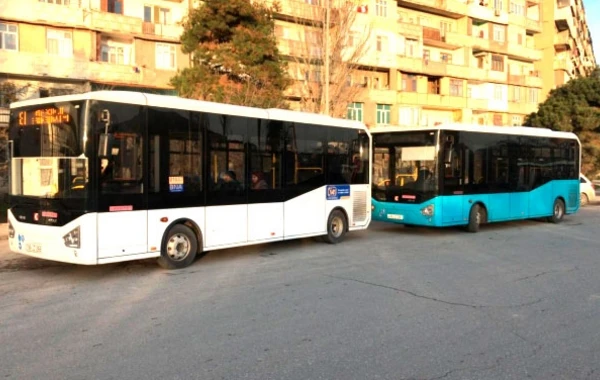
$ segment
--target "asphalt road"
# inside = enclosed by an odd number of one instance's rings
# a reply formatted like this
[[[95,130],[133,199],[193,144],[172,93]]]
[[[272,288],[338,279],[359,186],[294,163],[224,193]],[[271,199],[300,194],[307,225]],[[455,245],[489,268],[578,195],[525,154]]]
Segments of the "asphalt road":
[[[0,379],[340,379],[447,379],[600,379],[600,206],[592,205],[558,225],[529,221],[484,226],[476,235],[457,229],[424,229],[374,223],[368,231],[350,234],[345,242],[336,246],[304,240],[211,252],[189,268],[178,271],[163,271],[152,260],[93,267],[83,267],[37,260],[8,253],[6,241],[0,241]]]

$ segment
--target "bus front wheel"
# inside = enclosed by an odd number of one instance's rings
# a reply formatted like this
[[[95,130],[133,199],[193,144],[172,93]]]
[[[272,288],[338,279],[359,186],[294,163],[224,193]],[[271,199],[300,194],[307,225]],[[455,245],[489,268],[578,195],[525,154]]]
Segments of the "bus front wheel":
[[[326,242],[332,244],[336,244],[342,241],[344,237],[347,230],[347,220],[345,214],[341,211],[336,209],[331,212],[327,224],[327,235],[323,237]]]
[[[158,260],[159,265],[166,269],[180,269],[189,266],[194,260],[197,253],[198,242],[195,234],[190,228],[181,224],[179,224],[174,226],[168,231],[161,250],[161,255]]]
[[[554,203],[553,210],[553,215],[547,219],[553,223],[560,223],[562,220],[564,216],[565,212],[565,206],[564,202],[560,199],[556,199]]]
[[[475,233],[479,231],[480,225],[484,222],[485,216],[485,212],[483,208],[478,204],[472,205],[469,215],[469,221],[467,227],[467,231]]]

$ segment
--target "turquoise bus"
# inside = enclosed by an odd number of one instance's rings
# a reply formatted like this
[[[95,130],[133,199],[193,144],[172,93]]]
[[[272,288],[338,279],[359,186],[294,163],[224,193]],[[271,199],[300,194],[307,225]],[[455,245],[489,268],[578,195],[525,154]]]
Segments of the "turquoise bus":
[[[433,127],[379,127],[371,129],[373,140],[372,220],[419,226],[443,227],[450,226],[465,226],[468,231],[477,233],[481,224],[532,218],[545,218],[554,223],[560,222],[565,214],[575,213],[580,207],[579,181],[581,146],[577,136],[572,133],[525,127],[494,127],[471,125],[452,124]]]

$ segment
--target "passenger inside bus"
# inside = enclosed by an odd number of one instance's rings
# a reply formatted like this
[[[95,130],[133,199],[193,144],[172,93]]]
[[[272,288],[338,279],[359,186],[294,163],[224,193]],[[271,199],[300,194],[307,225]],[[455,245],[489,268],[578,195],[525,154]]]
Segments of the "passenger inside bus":
[[[251,189],[256,190],[268,189],[268,185],[264,177],[264,173],[257,171],[256,171],[252,173],[251,178]]]
[[[237,181],[235,173],[232,170],[226,171],[220,173],[219,178],[217,184],[217,190],[225,190],[230,191],[235,190],[239,190],[241,186],[239,182]]]

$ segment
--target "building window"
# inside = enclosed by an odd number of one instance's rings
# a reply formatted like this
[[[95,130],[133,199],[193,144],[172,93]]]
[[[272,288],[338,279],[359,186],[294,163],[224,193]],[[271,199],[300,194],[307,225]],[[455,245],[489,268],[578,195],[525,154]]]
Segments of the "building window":
[[[354,120],[362,122],[363,120],[363,103],[360,103],[355,102],[348,104],[347,111],[347,119],[352,120]]]
[[[410,126],[419,125],[420,113],[420,109],[416,107],[400,107],[399,112],[399,124],[401,125]]]
[[[402,74],[402,80],[401,87],[402,91],[411,92],[416,92],[417,90],[417,77],[414,75],[406,74]]]
[[[73,54],[72,36],[72,32],[68,31],[56,30],[47,30],[47,48],[48,54],[56,55],[64,57],[71,57]]]
[[[0,50],[9,50],[18,51],[18,29],[17,25],[0,22]]]
[[[144,6],[144,22],[151,22],[153,21],[152,16],[152,7],[150,6]]]
[[[160,69],[176,69],[176,45],[167,44],[161,43],[156,43],[156,67]]]
[[[512,89],[512,100],[515,102],[520,102],[521,100],[521,87],[517,86],[513,86]]]
[[[512,125],[515,126],[520,126],[522,123],[522,117],[518,115],[513,115],[512,118]]]
[[[379,52],[384,52],[388,51],[387,45],[388,47],[388,41],[387,36],[377,36],[376,39],[376,50]]]
[[[525,16],[525,9],[524,5],[515,3],[514,2],[510,2],[510,7],[509,9],[510,13],[522,16]]]
[[[452,54],[448,53],[442,53],[444,52],[440,53],[440,60],[445,63],[450,64],[452,63]]]
[[[496,55],[492,55],[492,65],[491,69],[494,71],[498,71],[503,72],[504,70],[504,58],[501,56]]]
[[[423,59],[425,62],[425,64],[428,64],[430,59],[430,50],[426,49],[424,49],[423,52]]]
[[[70,4],[70,0],[39,0],[39,2],[41,2],[51,4],[62,5],[69,6]]]
[[[390,124],[391,116],[391,105],[381,104],[377,104],[377,108],[376,121],[377,124]]]
[[[376,0],[375,9],[376,16],[383,17],[387,17],[387,0]]]
[[[111,13],[122,14],[123,14],[123,0],[108,0],[107,3],[107,11]]]
[[[418,57],[418,50],[419,45],[417,40],[407,38],[406,41],[406,55],[409,57]]]
[[[529,103],[533,103],[536,104],[538,103],[539,93],[539,89],[535,88],[529,88]]]
[[[501,85],[494,85],[494,99],[497,100],[502,101],[503,99],[503,89]]]
[[[451,79],[450,82],[450,95],[453,96],[457,96],[461,97],[463,94],[463,81],[461,80]]]
[[[506,30],[505,26],[501,25],[494,25],[493,28],[493,40],[499,43],[503,44],[505,41]]]
[[[446,36],[447,33],[452,31],[452,23],[444,21],[440,21],[440,28],[441,36]]]
[[[129,46],[123,45],[125,44],[115,43],[111,41],[103,41],[101,48],[101,61],[110,63],[114,64],[129,65],[130,63],[130,58],[129,54],[130,50]]]
[[[502,126],[503,124],[503,118],[502,114],[494,114],[493,117],[493,124],[496,126]]]
[[[431,94],[439,94],[440,92],[440,79],[438,78],[434,78],[428,77],[428,93]]]

